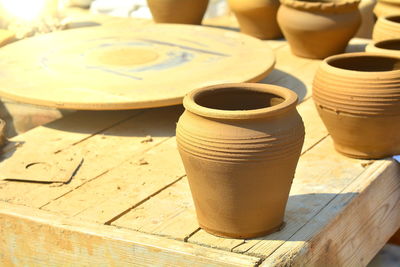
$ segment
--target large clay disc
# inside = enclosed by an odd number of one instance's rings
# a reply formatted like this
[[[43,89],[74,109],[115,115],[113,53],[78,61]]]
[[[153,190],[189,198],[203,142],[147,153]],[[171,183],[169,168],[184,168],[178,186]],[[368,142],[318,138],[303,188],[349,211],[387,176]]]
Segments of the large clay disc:
[[[240,33],[215,28],[189,25],[160,24],[140,26],[126,23],[70,30],[40,36],[14,43],[0,49],[0,95],[18,101],[60,108],[101,110],[147,108],[180,104],[185,93],[196,88],[217,83],[256,81],[263,78],[272,70],[275,60],[272,50],[263,42]]]

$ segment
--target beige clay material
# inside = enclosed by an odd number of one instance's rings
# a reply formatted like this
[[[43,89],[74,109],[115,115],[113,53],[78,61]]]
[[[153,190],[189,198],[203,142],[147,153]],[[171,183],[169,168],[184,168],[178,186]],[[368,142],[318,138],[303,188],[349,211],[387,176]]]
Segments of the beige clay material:
[[[302,57],[316,59],[322,59],[332,55],[344,52],[349,40],[356,34],[361,22],[361,16],[358,7],[360,0],[354,0],[334,1],[330,0],[322,1],[290,0],[281,0],[281,6],[278,12],[278,22],[282,30],[283,34],[289,43],[292,51],[296,55]]]
[[[384,17],[380,17],[377,21],[374,28],[373,33],[373,40],[376,42],[384,40],[395,39],[396,39],[400,38],[400,14],[398,15],[392,15]]]
[[[366,50],[367,52],[380,53],[381,53],[394,56],[400,56],[400,38],[398,39],[391,39],[378,42],[373,42],[368,45],[367,44]]]
[[[366,159],[375,159],[400,154],[400,57],[374,53],[348,53],[327,58],[321,65],[315,77],[313,85],[313,97],[319,113],[334,141],[336,150],[350,157]]]
[[[304,139],[304,127],[301,117],[296,111],[297,95],[288,89],[274,85],[256,84],[225,84],[198,89],[188,94],[184,100],[185,111],[179,120],[177,128],[177,140],[179,151],[183,161],[189,182],[199,224],[204,229],[214,235],[237,238],[249,238],[264,235],[280,229],[283,223],[284,212],[292,182]]]
[[[355,37],[362,38],[371,39],[372,37],[372,33],[374,25],[376,20],[374,15],[373,10],[376,4],[376,0],[361,0],[359,7],[362,19],[361,20],[361,24],[355,36]]]
[[[240,25],[241,32],[245,33],[257,38],[262,39],[276,39],[282,37],[282,33],[279,27],[277,20],[277,12],[280,5],[279,0],[228,0],[229,6],[234,13]]]
[[[378,0],[378,1],[374,9],[374,13],[378,18],[380,17],[392,15],[400,15],[400,1],[398,0]]]
[[[204,15],[208,5],[209,0],[147,0],[148,5],[152,14],[154,21],[158,23],[171,23],[194,24],[201,24]]]
[[[191,90],[209,85],[230,82],[238,82],[257,81],[265,77],[273,68],[275,61],[274,53],[268,45],[257,39],[240,33],[216,28],[187,25],[169,24],[135,25],[128,21],[105,26],[76,29],[44,35],[20,41],[3,47],[0,51],[1,84],[0,95],[17,101],[60,108],[101,110],[145,108],[180,104],[185,94]]]

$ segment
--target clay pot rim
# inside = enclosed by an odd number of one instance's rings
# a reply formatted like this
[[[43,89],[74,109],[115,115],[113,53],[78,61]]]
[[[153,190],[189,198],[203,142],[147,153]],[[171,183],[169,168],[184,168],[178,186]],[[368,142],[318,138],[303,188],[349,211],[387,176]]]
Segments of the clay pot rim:
[[[394,18],[399,18],[400,21],[400,19],[400,14],[392,14],[390,15],[384,16],[378,19],[384,20],[387,23],[389,23],[397,26],[400,25],[400,22],[394,22],[396,21],[390,20]]]
[[[311,2],[299,0],[280,0],[281,4],[287,6],[297,9],[299,9],[307,11],[314,11],[327,12],[341,10],[353,10],[357,9],[359,4],[362,0],[347,0],[333,1],[328,3],[324,2]]]
[[[394,39],[381,40],[379,41],[370,43],[367,47],[374,47],[372,48],[377,49],[385,51],[391,51],[391,52],[395,51],[399,51],[400,54],[400,50],[392,49],[385,48],[377,46],[380,45],[390,43],[399,43],[400,46],[400,38],[396,38]]]
[[[353,70],[345,69],[333,66],[329,63],[333,60],[346,58],[359,57],[380,57],[396,59],[400,59],[400,55],[399,57],[391,55],[381,53],[377,52],[355,52],[353,53],[345,53],[331,56],[323,60],[321,64],[321,68],[326,69],[335,69],[339,74],[344,75],[348,75],[352,77],[356,74],[361,76],[365,76],[369,77],[373,75],[375,76],[375,75],[379,76],[383,74],[387,74],[391,75],[391,74],[399,76],[400,74],[400,69],[398,70],[380,71],[372,72],[374,71],[365,71]]]
[[[274,116],[281,113],[286,112],[296,106],[299,98],[295,92],[283,87],[274,85],[253,83],[227,83],[225,84],[213,85],[193,90],[186,95],[183,101],[183,104],[186,110],[195,114],[209,118],[220,119],[226,119],[237,120],[262,118]],[[215,109],[202,106],[196,103],[195,99],[200,95],[206,92],[225,89],[228,88],[237,89],[241,89],[272,94],[284,99],[284,101],[271,107],[247,110],[229,110]]]

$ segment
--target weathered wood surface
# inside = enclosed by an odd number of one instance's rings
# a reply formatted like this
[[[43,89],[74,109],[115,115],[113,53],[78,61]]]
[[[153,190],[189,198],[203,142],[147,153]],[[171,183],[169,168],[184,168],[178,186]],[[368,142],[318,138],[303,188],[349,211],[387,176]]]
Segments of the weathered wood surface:
[[[306,139],[292,188],[285,218],[286,226],[282,231],[262,238],[242,240],[215,237],[199,229],[184,171],[176,147],[174,133],[176,121],[183,110],[180,106],[147,110],[108,112],[79,112],[16,137],[5,149],[3,160],[14,156],[23,159],[24,150],[31,155],[34,151],[51,161],[58,156],[73,157],[80,156],[85,160],[68,184],[56,183],[49,184],[8,181],[0,181],[0,262],[15,265],[56,264],[60,262],[71,265],[77,262],[82,264],[118,265],[130,263],[146,265],[193,265],[290,266],[364,266],[400,226],[400,165],[392,160],[365,161],[346,158],[335,151],[331,140],[317,113],[311,98],[310,86],[319,61],[298,58],[292,55],[286,43],[278,40],[268,42],[277,55],[276,69],[263,82],[285,86],[297,92],[302,100],[298,107],[306,127]],[[366,40],[354,40],[349,50],[361,50]]]

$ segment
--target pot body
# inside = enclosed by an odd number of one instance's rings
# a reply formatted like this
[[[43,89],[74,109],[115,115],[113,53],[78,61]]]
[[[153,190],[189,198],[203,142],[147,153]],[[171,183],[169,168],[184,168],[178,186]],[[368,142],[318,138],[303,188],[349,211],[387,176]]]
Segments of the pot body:
[[[193,24],[201,24],[202,20],[207,8],[209,0],[147,0],[148,5],[152,14],[154,21],[158,23],[170,23]]]
[[[392,39],[381,41],[376,43],[374,42],[369,44],[366,48],[366,52],[379,53],[395,56],[400,56],[400,38],[398,39]]]
[[[186,103],[186,110],[180,118],[177,127],[177,138],[178,148],[184,164],[196,210],[198,221],[201,227],[208,232],[215,235],[236,238],[248,238],[260,236],[279,230],[283,224],[284,213],[291,185],[304,140],[304,127],[301,117],[297,112],[294,104],[292,108],[276,116],[268,116],[252,119],[216,119],[191,112],[188,108],[191,104]]]
[[[399,39],[400,37],[400,15],[389,15],[391,16],[382,17],[378,18],[373,31],[373,39],[375,42],[392,39]]]
[[[252,36],[261,39],[276,39],[282,37],[281,31],[277,22],[277,12],[280,5],[279,0],[228,0],[229,6],[234,13],[239,23],[241,32]]]
[[[361,17],[360,12],[357,7],[358,2],[352,6],[349,5],[347,8],[336,8],[334,4],[328,9],[321,8],[324,4],[313,2],[307,2],[288,0],[281,0],[281,6],[278,12],[278,22],[286,39],[289,43],[292,51],[295,55],[306,58],[321,59],[335,54],[342,53],[345,49],[349,41],[356,33],[361,23]],[[319,4],[320,8],[314,7],[315,4]]]
[[[350,157],[364,159],[377,159],[393,155],[400,154],[400,69],[392,71],[359,71],[340,69],[331,66],[323,62],[315,77],[313,85],[313,98],[319,113],[334,142],[336,150],[345,155]],[[378,57],[387,57],[379,54],[362,54],[371,55],[370,65],[378,62]],[[396,64],[400,64],[400,56]]]
[[[400,2],[397,0],[378,0],[378,1],[374,9],[374,12],[375,14],[378,18],[383,16],[394,15],[400,15]]]

